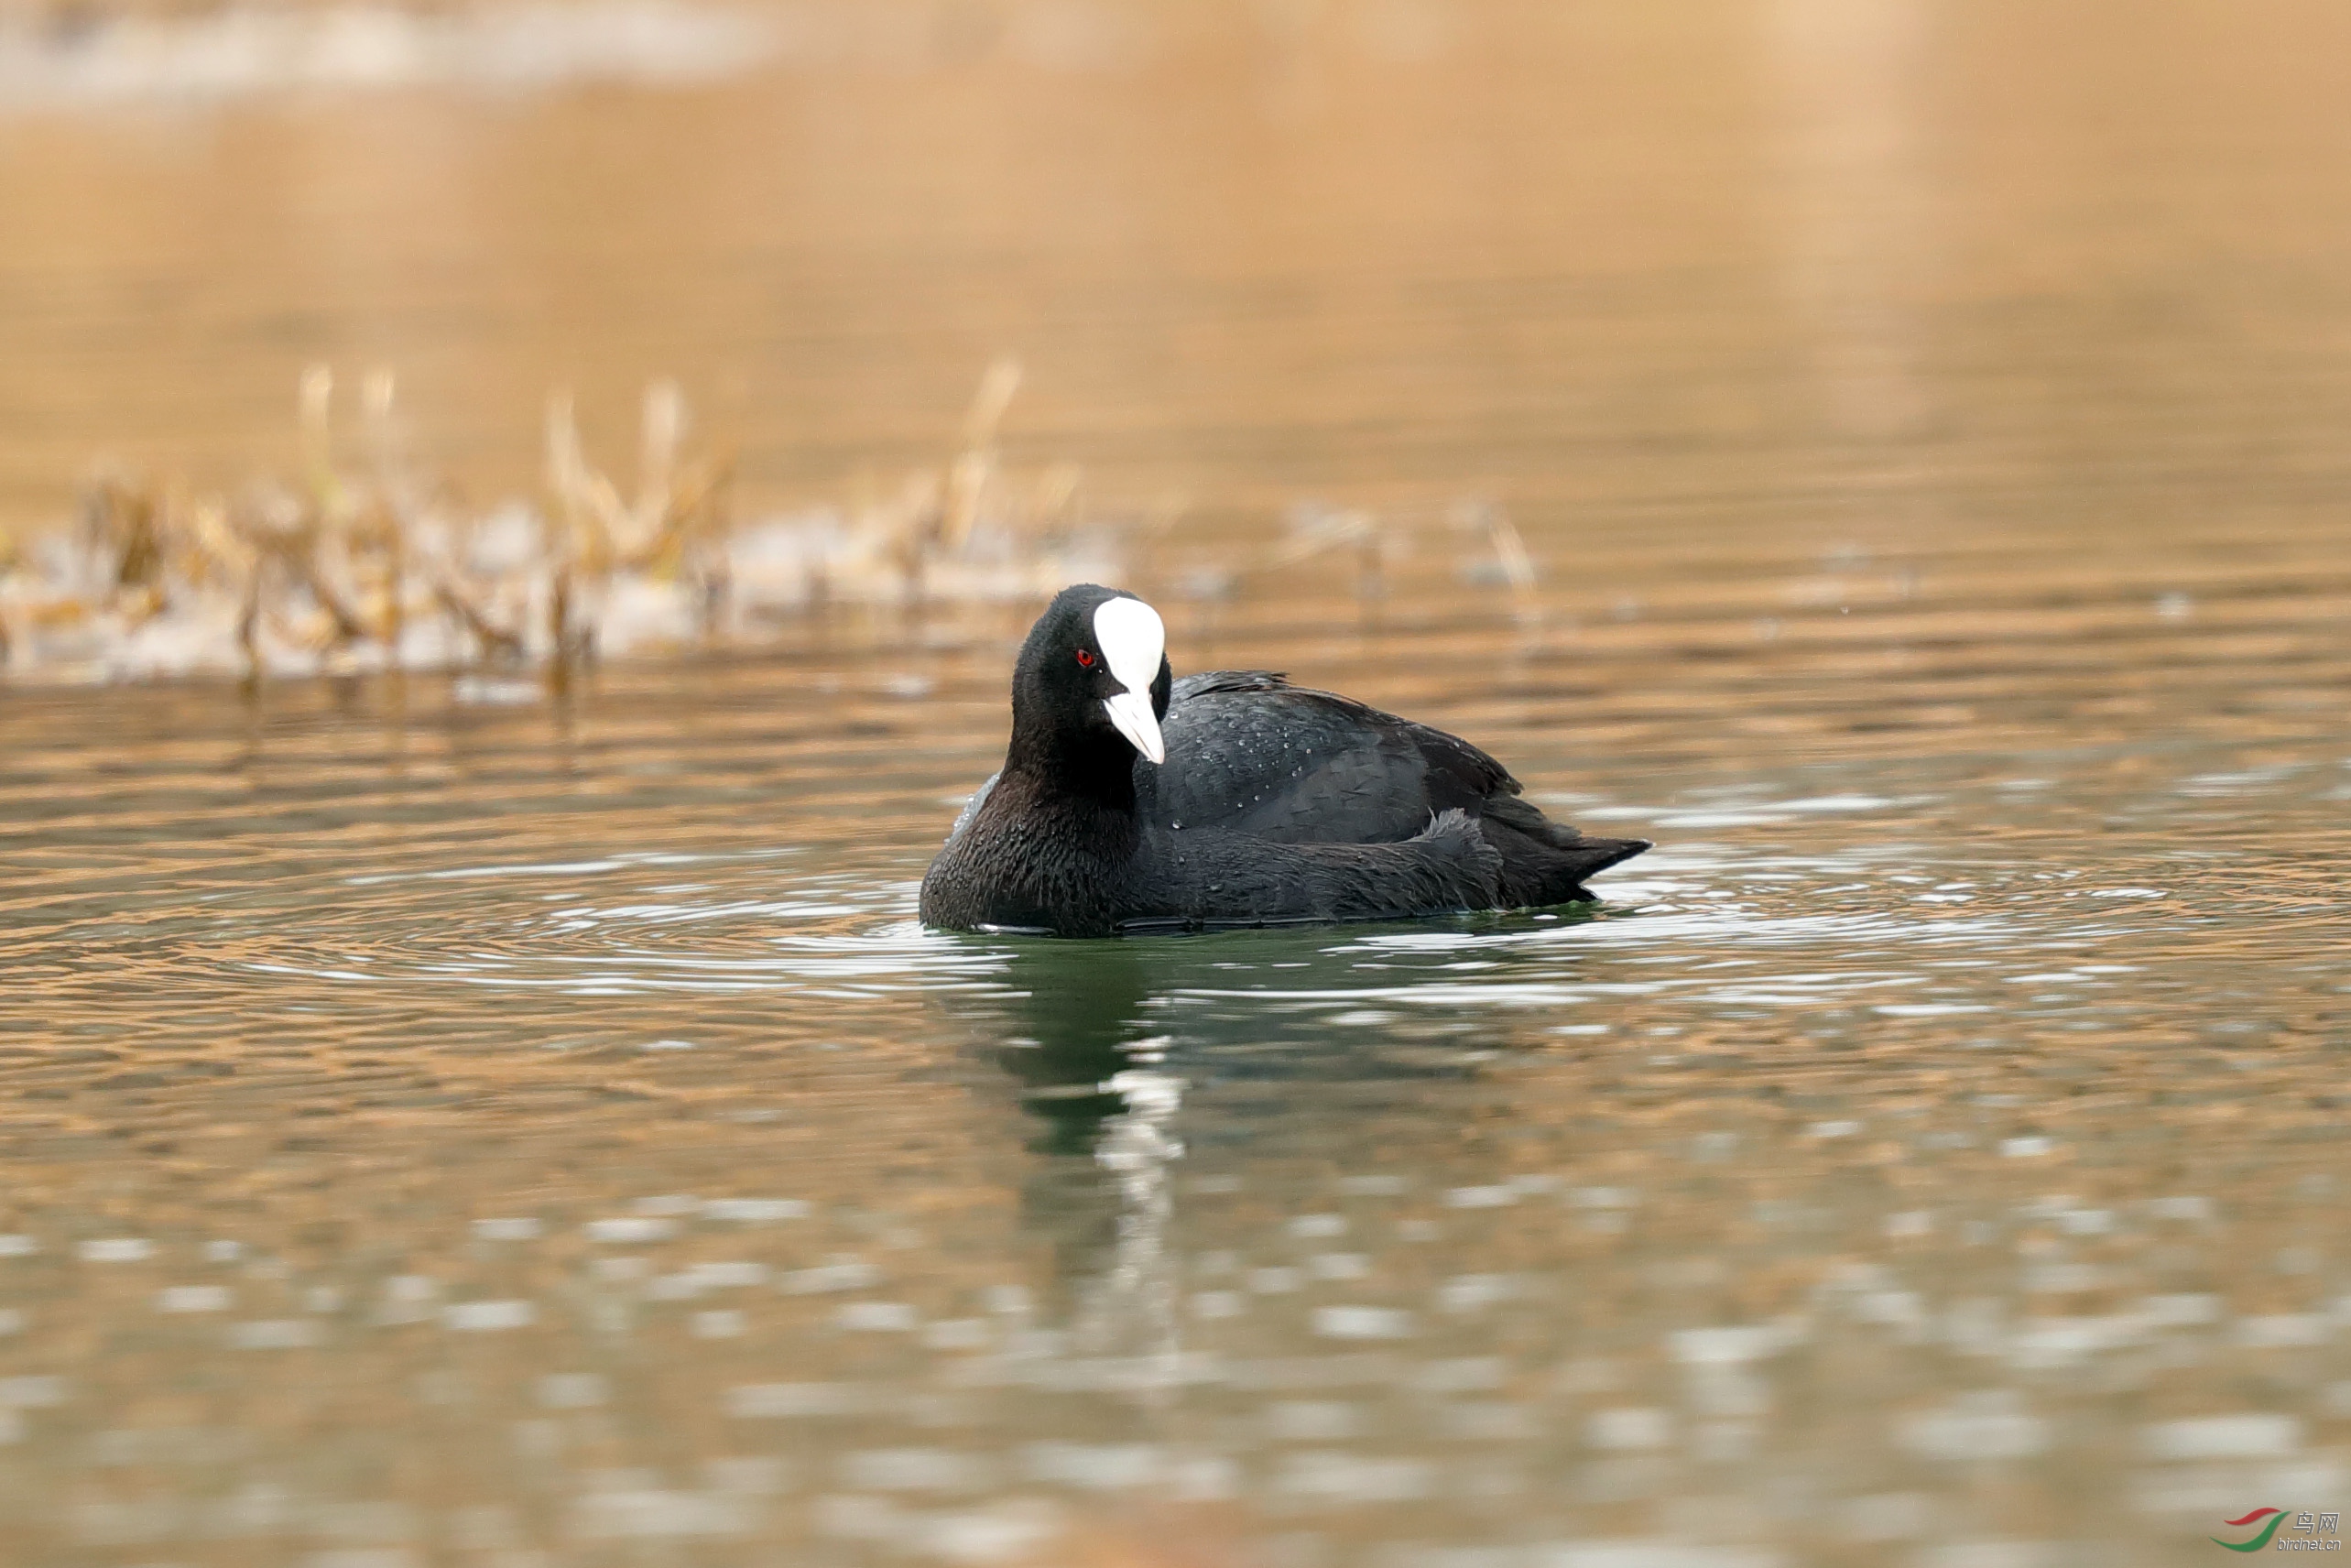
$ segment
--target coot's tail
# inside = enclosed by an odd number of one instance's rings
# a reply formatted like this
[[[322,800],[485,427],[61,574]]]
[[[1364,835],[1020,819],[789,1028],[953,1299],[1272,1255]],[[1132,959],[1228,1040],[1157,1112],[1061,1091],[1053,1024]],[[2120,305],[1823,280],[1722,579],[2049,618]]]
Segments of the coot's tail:
[[[1504,907],[1529,908],[1590,900],[1596,897],[1584,885],[1588,878],[1651,847],[1650,840],[1589,837],[1569,825],[1550,821],[1532,804],[1517,796],[1497,795],[1487,800],[1479,824],[1504,861],[1499,899]]]

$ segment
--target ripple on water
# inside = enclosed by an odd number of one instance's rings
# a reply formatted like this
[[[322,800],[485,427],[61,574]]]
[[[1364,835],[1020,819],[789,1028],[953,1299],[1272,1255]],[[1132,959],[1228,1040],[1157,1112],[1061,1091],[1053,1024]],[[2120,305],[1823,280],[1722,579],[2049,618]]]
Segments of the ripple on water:
[[[1031,1561],[1149,1504],[1188,1541],[1227,1519],[1270,1560],[1649,1562],[1821,1559],[1955,1540],[2037,1541],[2053,1509],[2105,1496],[2132,1542],[2182,1538],[2215,1486],[2322,1496],[2343,1415],[2341,814],[2303,770],[2183,746],[2064,750],[2016,757],[1753,761],[1756,788],[1684,787],[1669,757],[1578,765],[1575,815],[1660,837],[1592,909],[1092,943],[943,934],[914,921],[915,877],[995,734],[941,763],[787,756],[749,800],[697,795],[700,724],[724,734],[724,702],[676,735],[581,761],[517,738],[494,796],[452,783],[350,800],[306,772],[195,811],[177,772],[154,813],[135,788],[31,835],[11,963],[31,965],[46,1007],[0,1020],[9,1183],[0,1193],[0,1486],[59,1497],[57,1538],[159,1563],[260,1528],[305,1552],[753,1550],[798,1560]],[[1537,775],[1547,732],[1532,722],[1490,738]],[[373,1486],[388,1441],[421,1480]],[[1643,1533],[1689,1518],[1706,1497],[1707,1541]]]

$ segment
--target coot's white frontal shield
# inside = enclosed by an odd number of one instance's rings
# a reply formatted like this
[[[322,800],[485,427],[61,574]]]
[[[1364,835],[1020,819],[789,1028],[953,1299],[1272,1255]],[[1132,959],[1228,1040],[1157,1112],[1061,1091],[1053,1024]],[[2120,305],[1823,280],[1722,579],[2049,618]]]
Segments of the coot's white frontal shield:
[[[1137,598],[1123,597],[1105,600],[1094,613],[1094,629],[1110,673],[1127,690],[1103,702],[1111,723],[1141,755],[1156,765],[1165,762],[1164,742],[1151,702],[1150,689],[1165,659],[1164,624],[1156,610]]]

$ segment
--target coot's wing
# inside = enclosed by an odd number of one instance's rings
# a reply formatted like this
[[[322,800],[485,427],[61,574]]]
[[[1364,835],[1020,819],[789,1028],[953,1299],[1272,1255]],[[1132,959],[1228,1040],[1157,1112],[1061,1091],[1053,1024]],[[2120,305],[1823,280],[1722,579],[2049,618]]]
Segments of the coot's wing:
[[[1515,794],[1518,787],[1498,762],[1463,740],[1332,693],[1290,686],[1282,675],[1262,671],[1217,671],[1177,681],[1162,727],[1168,749],[1166,764],[1137,766],[1138,806],[1148,822],[1167,828],[1217,828],[1278,842],[1398,843],[1425,831],[1433,814],[1457,808],[1475,812],[1495,793]]]
[[[1506,867],[1504,859],[1465,811],[1442,812],[1410,840],[1377,843],[1279,843],[1223,829],[1147,830],[1137,861],[1135,909],[1116,922],[1122,932],[1378,919],[1496,906]]]
[[[1171,706],[1203,694],[1293,690],[1285,672],[1264,670],[1224,670],[1202,672],[1176,679],[1171,687]]]

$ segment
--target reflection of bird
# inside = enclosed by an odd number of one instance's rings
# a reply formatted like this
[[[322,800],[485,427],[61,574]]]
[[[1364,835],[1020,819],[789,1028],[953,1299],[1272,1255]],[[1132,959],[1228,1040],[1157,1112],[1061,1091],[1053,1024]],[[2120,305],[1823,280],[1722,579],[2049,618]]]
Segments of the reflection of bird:
[[[1175,1375],[1175,1284],[1166,1236],[1174,1212],[1170,1171],[1183,1151],[1170,1127],[1181,1102],[1184,1080],[1160,1068],[1169,1039],[1147,1035],[1152,970],[1144,943],[1106,949],[1032,943],[1011,957],[1008,992],[980,995],[973,1018],[1002,1064],[1022,1082],[1024,1106],[1042,1126],[1029,1150],[1039,1156],[1022,1187],[1025,1223],[1055,1246],[1058,1280],[1072,1293],[1072,1343],[1086,1355],[1131,1358],[1126,1376],[1135,1389],[1165,1388]]]
[[[1261,672],[1218,672],[1171,682],[1159,615],[1134,595],[1087,584],[1062,591],[1031,630],[1015,667],[1012,735],[1004,769],[974,798],[924,879],[920,913],[934,925],[1032,929],[1078,936],[1153,929],[1388,918],[1443,909],[1521,907],[1589,899],[1585,878],[1649,847],[1647,841],[1595,839],[1545,818],[1496,759],[1448,734]]]
[[[985,1030],[991,1040],[1016,1037],[1018,1046],[1002,1051],[1002,1064],[1026,1085],[1025,1102],[1045,1127],[1039,1152],[1091,1154],[1105,1119],[1127,1109],[1111,1080],[1138,1063],[1137,1046],[1149,1032],[1143,1014],[1152,981],[1146,965],[1121,950],[1086,954],[1083,950],[1041,945],[1018,953],[1010,975],[1018,988],[1015,1015],[1004,1018],[993,1010],[1004,1004],[990,998]]]

